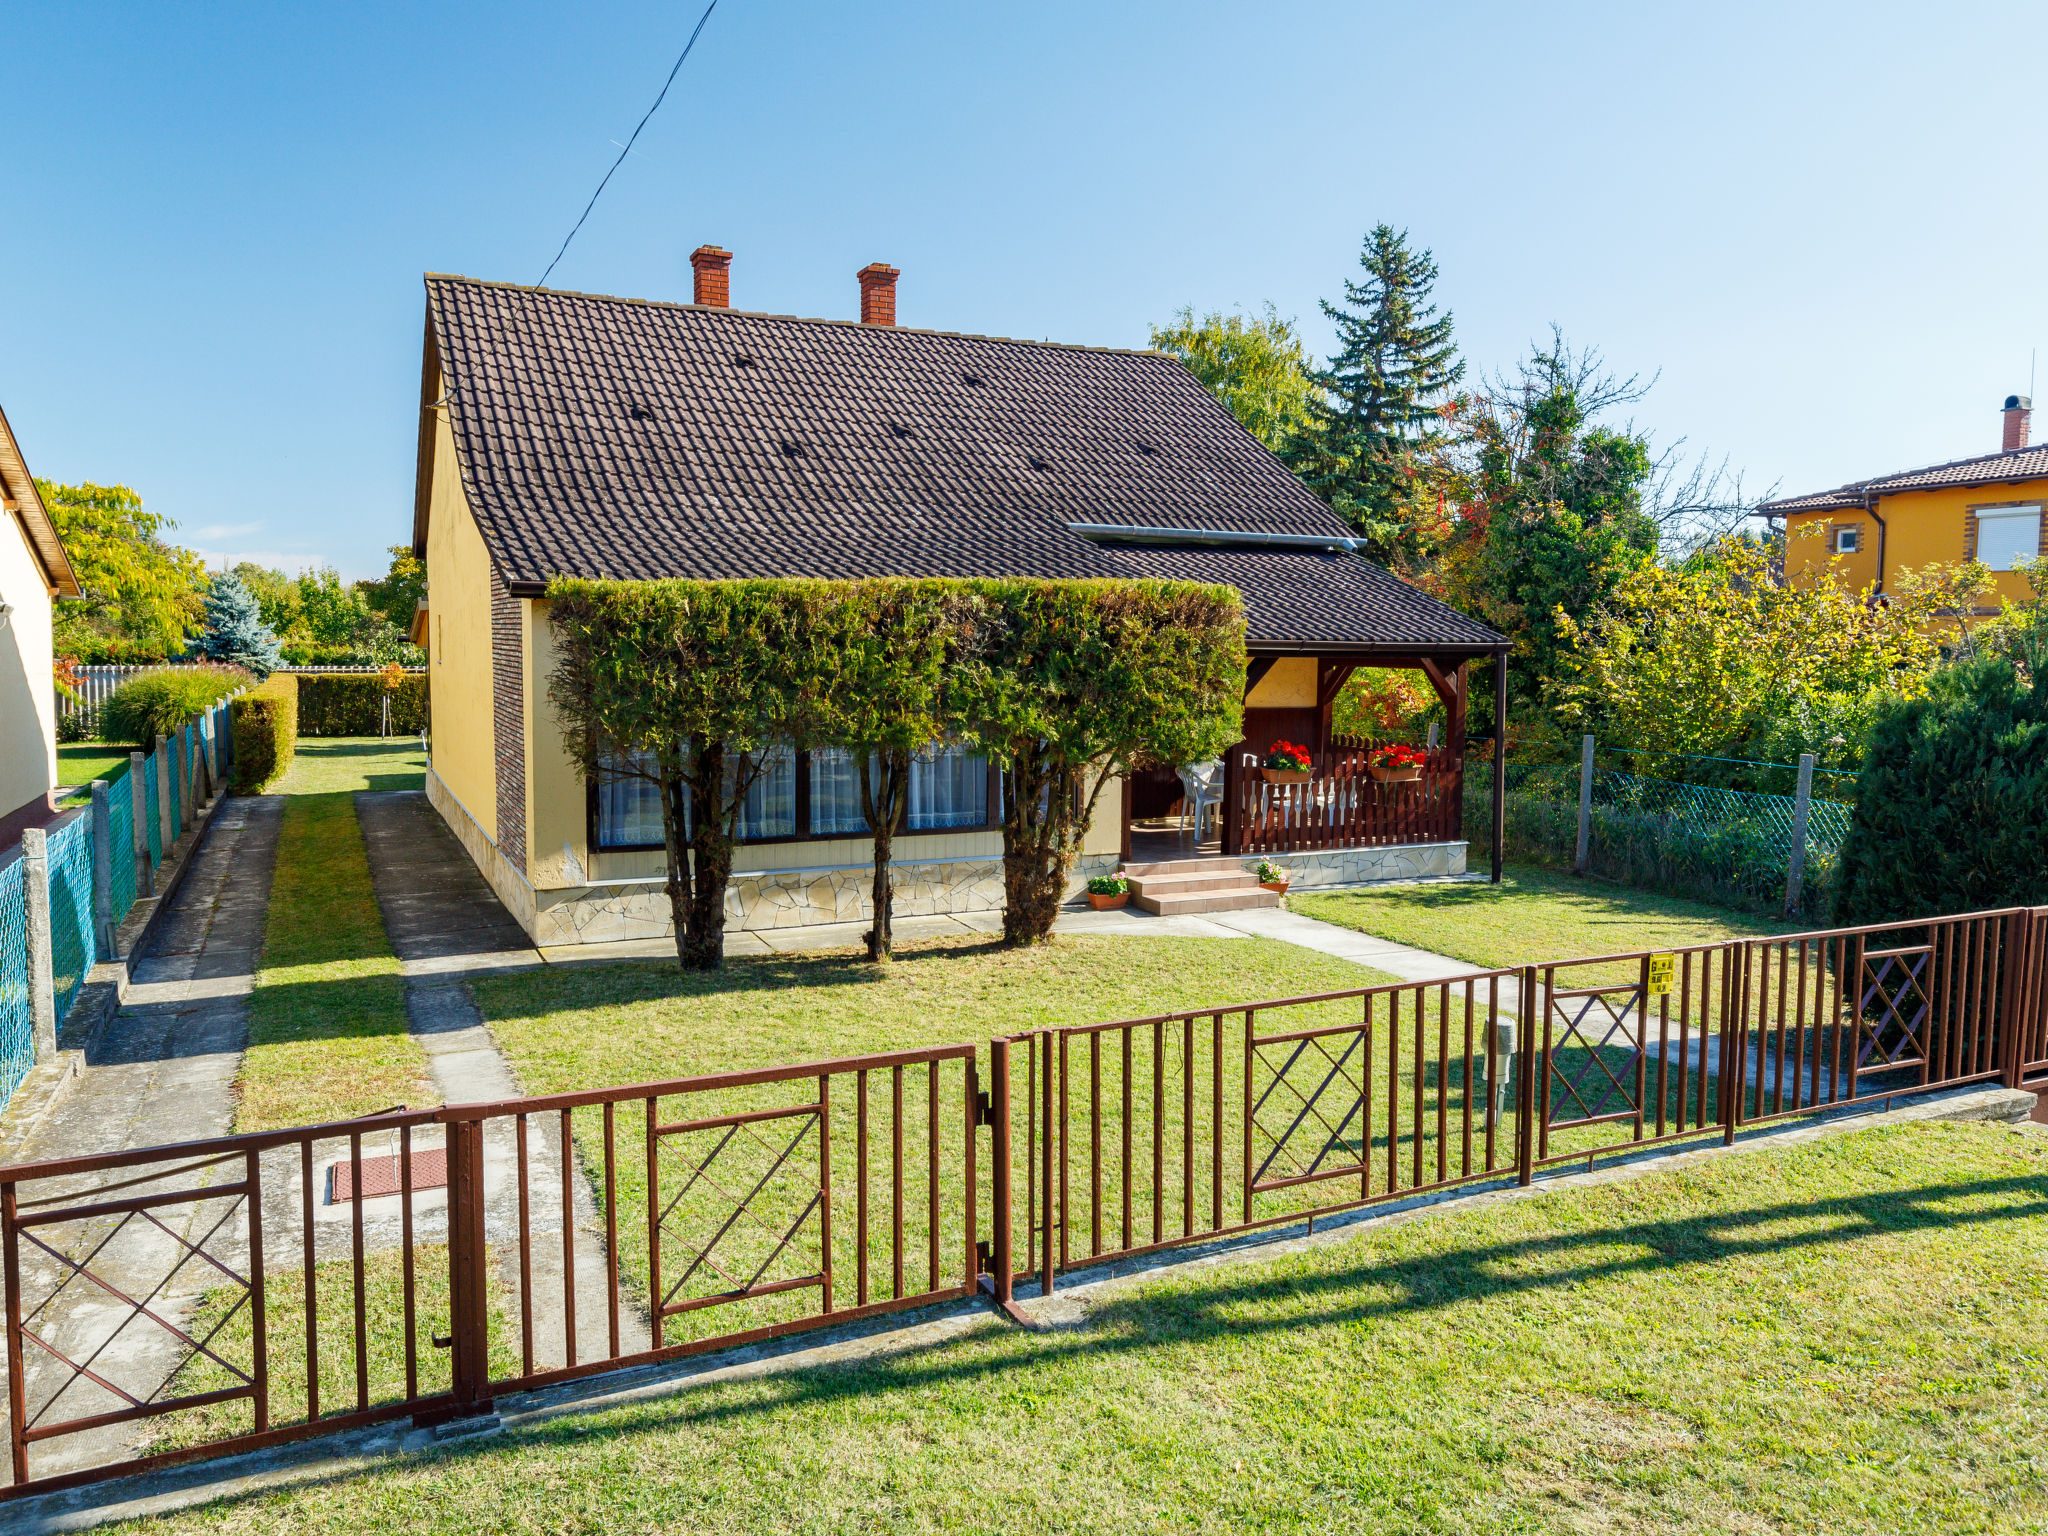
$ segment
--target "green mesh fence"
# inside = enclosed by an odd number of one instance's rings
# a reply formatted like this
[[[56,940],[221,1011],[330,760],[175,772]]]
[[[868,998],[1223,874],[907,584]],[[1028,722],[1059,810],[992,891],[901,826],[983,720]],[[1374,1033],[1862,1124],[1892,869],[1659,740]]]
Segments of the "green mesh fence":
[[[117,925],[123,920],[136,898],[136,864],[133,849],[134,816],[132,787],[129,770],[124,768],[108,782],[110,879],[112,914]]]
[[[94,920],[93,879],[94,853],[90,812],[79,814],[48,838],[52,963],[56,1015],[60,1025],[96,962],[96,926]]]
[[[0,1103],[12,1095],[34,1063],[33,1027],[28,986],[26,904],[21,860],[17,856],[0,865]]]
[[[170,809],[169,825],[171,829],[171,837],[174,842],[184,824],[183,801],[183,774],[180,766],[183,761],[184,737],[182,731],[170,739],[166,762],[169,775]]]
[[[158,812],[158,780],[159,766],[156,754],[150,753],[144,758],[145,780],[144,800],[147,840],[152,870],[161,867],[163,859],[161,832],[161,818]]]
[[[1593,782],[1589,850],[1590,873],[1620,882],[1754,908],[1775,910],[1783,905],[1789,867],[1795,799],[1596,769]],[[1529,765],[1508,763],[1505,856],[1568,866],[1576,860],[1581,769],[1575,764]],[[1808,916],[1824,916],[1853,807],[1838,800],[1810,799],[1801,909]],[[1473,840],[1472,865],[1490,850],[1490,774],[1468,773],[1465,825]]]

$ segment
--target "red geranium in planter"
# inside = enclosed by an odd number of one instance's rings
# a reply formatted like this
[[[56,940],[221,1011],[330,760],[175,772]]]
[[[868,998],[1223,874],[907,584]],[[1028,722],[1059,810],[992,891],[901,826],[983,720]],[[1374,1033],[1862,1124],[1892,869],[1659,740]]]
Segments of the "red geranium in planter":
[[[1311,776],[1312,760],[1307,748],[1283,740],[1274,741],[1263,761],[1262,767],[1267,783],[1304,782]]]
[[[1426,753],[1420,749],[1406,744],[1392,743],[1374,748],[1367,753],[1366,762],[1375,779],[1382,783],[1411,781],[1418,779],[1426,760]]]

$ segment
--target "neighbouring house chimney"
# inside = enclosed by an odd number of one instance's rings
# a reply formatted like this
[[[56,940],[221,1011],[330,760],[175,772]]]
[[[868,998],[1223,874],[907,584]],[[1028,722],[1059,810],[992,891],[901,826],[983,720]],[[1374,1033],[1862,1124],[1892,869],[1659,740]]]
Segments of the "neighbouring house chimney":
[[[729,267],[732,260],[732,253],[716,246],[707,244],[692,251],[690,259],[694,272],[694,302],[699,306],[730,307],[729,284]]]
[[[900,274],[897,268],[879,262],[868,265],[856,274],[861,286],[861,324],[891,326],[896,323],[895,304],[895,285]]]
[[[2003,410],[2003,434],[2002,451],[2009,452],[2028,446],[2030,429],[2031,397],[2012,395],[2006,398]]]

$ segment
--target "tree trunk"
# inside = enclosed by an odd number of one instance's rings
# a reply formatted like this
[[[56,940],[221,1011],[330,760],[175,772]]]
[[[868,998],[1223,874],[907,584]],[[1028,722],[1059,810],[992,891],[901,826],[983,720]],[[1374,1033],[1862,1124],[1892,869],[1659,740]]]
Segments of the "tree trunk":
[[[865,764],[859,769],[863,812],[873,834],[874,868],[871,896],[873,924],[865,936],[869,961],[886,962],[893,956],[893,887],[889,869],[894,835],[901,827],[906,816],[909,769],[909,753],[899,749],[880,754],[881,781],[877,795]]]
[[[680,969],[689,969],[691,964],[688,943],[690,927],[690,851],[686,840],[684,808],[689,794],[689,786],[672,764],[664,760],[661,764],[660,796],[662,808],[666,872],[665,888],[670,907],[672,927]]]
[[[1011,946],[1026,946],[1048,940],[1062,904],[1077,845],[1072,773],[1046,763],[1037,751],[1017,753],[1006,781],[1011,797],[1003,818],[1005,882],[1004,943]]]
[[[686,930],[678,946],[683,969],[712,971],[722,968],[725,897],[733,856],[724,785],[724,745],[697,743],[690,782],[692,863]]]

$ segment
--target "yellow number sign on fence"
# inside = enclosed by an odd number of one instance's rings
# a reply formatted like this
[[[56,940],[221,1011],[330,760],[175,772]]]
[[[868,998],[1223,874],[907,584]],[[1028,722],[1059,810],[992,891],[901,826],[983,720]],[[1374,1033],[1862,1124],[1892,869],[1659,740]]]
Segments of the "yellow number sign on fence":
[[[1648,972],[1647,993],[1651,996],[1666,996],[1672,991],[1675,971],[1675,956],[1668,953],[1648,956]]]

